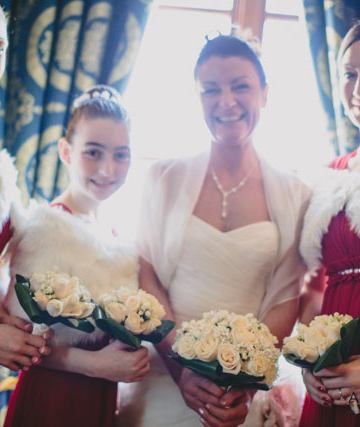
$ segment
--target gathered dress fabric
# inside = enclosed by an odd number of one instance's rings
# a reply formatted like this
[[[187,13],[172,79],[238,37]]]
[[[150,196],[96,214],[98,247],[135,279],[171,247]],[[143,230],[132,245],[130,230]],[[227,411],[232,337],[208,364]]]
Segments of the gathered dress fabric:
[[[15,234],[10,249],[13,253],[11,264],[11,271],[26,276],[34,272],[39,273],[57,268],[59,272],[78,276],[81,284],[85,286],[95,301],[102,293],[117,289],[123,284],[136,290],[137,282],[138,264],[133,249],[121,244],[110,232],[105,237],[101,229],[97,229],[95,224],[89,223],[83,218],[72,215],[66,207],[35,206],[27,217],[23,228],[15,229]],[[33,366],[27,371],[21,373],[18,384],[11,397],[5,422],[5,427],[114,427],[117,395],[117,383],[104,379],[86,376],[81,374],[51,369],[39,366]],[[99,350],[108,343],[108,339],[103,332],[98,329],[89,334],[72,329],[60,324],[54,324],[52,328],[55,334],[51,344],[73,346],[92,351]],[[11,313],[27,318],[17,301],[12,284],[4,302]]]
[[[310,268],[316,269],[322,266],[325,270],[327,281],[322,305],[321,314],[332,314],[337,312],[355,317],[360,316],[360,273],[353,270],[360,268],[360,173],[350,172],[346,169],[348,161],[357,152],[353,152],[334,161],[331,166],[338,170],[326,172],[326,179],[315,187],[312,199],[305,217],[305,224],[301,239],[300,251]],[[330,408],[322,406],[306,395],[300,425],[302,427],[351,427],[360,426],[360,416],[354,415],[348,406],[343,407],[334,405]],[[360,346],[358,345],[351,353],[359,354]]]
[[[178,326],[183,320],[199,319],[203,312],[219,309],[225,309],[241,314],[252,313],[261,320],[276,304],[298,297],[300,290],[299,282],[305,270],[298,253],[298,245],[302,216],[307,205],[309,193],[307,188],[294,177],[276,171],[260,159],[262,169],[270,220],[252,224],[223,233],[192,214],[199,196],[208,165],[209,153],[203,153],[195,157],[157,162],[150,171],[144,194],[138,241],[140,255],[153,265],[157,275],[167,291]],[[190,427],[201,426],[199,414],[187,407],[178,388],[152,345],[148,346],[152,356],[150,372],[142,382],[136,385],[121,384],[121,402],[119,426],[127,420],[132,427]],[[252,427],[259,424],[249,423]]]

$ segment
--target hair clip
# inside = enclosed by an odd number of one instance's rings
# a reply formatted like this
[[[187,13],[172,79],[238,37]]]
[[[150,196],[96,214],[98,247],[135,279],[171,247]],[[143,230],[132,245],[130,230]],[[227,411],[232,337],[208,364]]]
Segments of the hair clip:
[[[87,101],[91,99],[100,98],[118,103],[120,102],[119,96],[118,96],[110,90],[106,88],[93,88],[95,89],[90,89],[86,92],[75,99],[75,100],[72,107],[77,108],[82,104]]]
[[[205,36],[206,42],[208,42],[216,38],[217,37],[222,35],[222,33],[218,30],[212,30],[207,34]]]

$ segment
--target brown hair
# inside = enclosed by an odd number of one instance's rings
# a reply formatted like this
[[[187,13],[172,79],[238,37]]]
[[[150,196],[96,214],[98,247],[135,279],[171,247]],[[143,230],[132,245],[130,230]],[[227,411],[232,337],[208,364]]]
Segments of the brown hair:
[[[359,20],[350,28],[344,37],[341,43],[339,48],[337,60],[338,60],[338,65],[339,65],[342,58],[349,47],[356,42],[360,40],[360,20]]]
[[[115,89],[109,86],[99,84],[89,88],[81,95],[74,100],[73,105],[73,109],[69,119],[65,137],[68,142],[71,143],[77,125],[81,118],[89,119],[102,118],[108,118],[116,121],[123,122],[129,125],[129,118],[120,95]]]

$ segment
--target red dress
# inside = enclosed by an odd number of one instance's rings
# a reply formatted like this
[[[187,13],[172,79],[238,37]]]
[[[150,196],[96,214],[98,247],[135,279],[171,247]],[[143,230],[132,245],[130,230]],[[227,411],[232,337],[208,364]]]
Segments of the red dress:
[[[321,313],[324,314],[330,314],[337,312],[344,314],[349,314],[355,317],[360,316],[360,273],[343,275],[339,274],[339,272],[347,269],[360,267],[360,236],[350,229],[350,224],[343,209],[337,215],[332,218],[327,232],[322,239],[322,263],[326,270],[326,274],[328,277]],[[303,411],[300,423],[300,427],[351,427],[360,426],[360,415],[357,416],[352,413],[349,407],[333,406],[329,408],[320,405],[316,402],[306,395]],[[337,169],[346,169],[349,158],[354,156],[356,151],[345,156],[335,159],[331,166]]]
[[[10,399],[4,427],[113,427],[115,423],[115,417],[117,390],[117,383],[99,378],[94,378],[79,374],[51,369],[33,365],[28,371],[20,373],[19,381]],[[65,211],[71,212],[66,206],[62,206]],[[100,349],[104,343],[97,345]]]

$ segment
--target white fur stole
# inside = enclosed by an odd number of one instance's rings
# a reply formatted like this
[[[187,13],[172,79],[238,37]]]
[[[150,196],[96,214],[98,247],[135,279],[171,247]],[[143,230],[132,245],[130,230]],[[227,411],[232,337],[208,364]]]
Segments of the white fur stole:
[[[10,246],[11,256],[11,276],[18,274],[28,276],[32,273],[56,269],[60,272],[78,276],[81,284],[85,286],[94,300],[98,300],[100,295],[123,286],[138,289],[138,264],[133,247],[110,235],[104,236],[101,230],[93,224],[87,223],[81,218],[64,211],[61,207],[32,204],[27,213],[27,221],[15,229],[15,234]],[[59,344],[75,345],[80,342],[92,342],[101,338],[104,334],[98,329],[90,334],[75,330],[60,324],[56,324],[52,326],[55,332],[54,343]],[[10,313],[26,317],[18,301],[12,283],[6,299],[8,309]]]
[[[13,210],[13,213],[16,217],[17,208],[22,208],[21,201],[20,192],[17,186],[16,187],[17,175],[18,173],[13,163],[13,160],[5,148],[0,151],[0,232],[7,219],[9,218],[11,209]]]
[[[344,208],[351,228],[360,236],[360,173],[346,170],[338,170],[327,168],[322,174],[317,183],[315,184],[312,197],[304,219],[304,224],[301,236],[300,247],[300,252],[307,265],[310,270],[318,269],[321,265],[321,244],[323,236],[328,230],[331,220]]]

